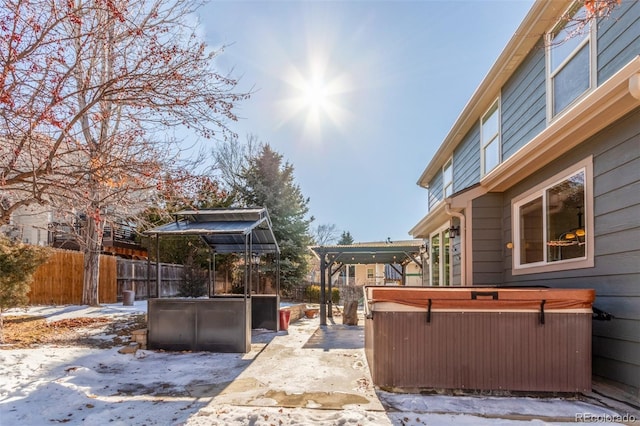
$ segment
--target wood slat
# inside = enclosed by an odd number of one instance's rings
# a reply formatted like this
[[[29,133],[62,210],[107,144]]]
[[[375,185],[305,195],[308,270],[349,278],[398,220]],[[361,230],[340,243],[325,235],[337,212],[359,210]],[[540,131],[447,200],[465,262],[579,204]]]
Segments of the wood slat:
[[[539,314],[506,312],[433,312],[431,322],[426,322],[426,312],[374,312],[372,321],[367,319],[365,348],[374,383],[379,386],[406,389],[450,389],[492,391],[587,392],[591,390],[591,314],[551,313],[545,315],[545,324],[541,324]]]
[[[47,262],[39,267],[36,271],[29,295],[29,303],[34,305],[45,304],[63,305],[68,304],[82,304],[82,286],[84,271],[84,256],[82,252],[55,249]],[[116,273],[116,257],[100,255],[99,303],[113,303],[117,302],[116,293],[117,286]]]

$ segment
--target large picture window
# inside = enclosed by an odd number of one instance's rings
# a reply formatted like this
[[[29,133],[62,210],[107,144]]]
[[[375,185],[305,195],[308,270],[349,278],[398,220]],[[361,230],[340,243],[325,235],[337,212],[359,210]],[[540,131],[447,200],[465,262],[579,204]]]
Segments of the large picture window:
[[[547,56],[549,109],[549,118],[551,119],[561,112],[582,94],[591,87],[593,75],[592,68],[593,44],[592,27],[589,22],[584,28],[580,28],[576,23],[585,22],[586,12],[584,7],[575,6],[567,15],[573,18],[561,21],[547,36],[548,52]]]
[[[539,272],[593,266],[593,236],[591,196],[591,165],[590,160],[549,180],[512,203],[514,241],[514,275],[519,270],[523,273],[530,273],[532,268],[541,268]]]
[[[481,152],[482,174],[483,176],[488,173],[500,163],[500,138],[499,103],[497,100],[482,118],[481,121]]]

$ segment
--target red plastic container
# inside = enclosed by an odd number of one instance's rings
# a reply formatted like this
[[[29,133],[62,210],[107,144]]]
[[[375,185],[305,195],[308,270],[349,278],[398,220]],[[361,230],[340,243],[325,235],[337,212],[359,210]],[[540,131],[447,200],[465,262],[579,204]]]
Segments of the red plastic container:
[[[279,329],[285,331],[289,330],[288,329],[290,318],[291,311],[287,309],[282,309],[280,310],[279,311],[279,319],[280,325]]]

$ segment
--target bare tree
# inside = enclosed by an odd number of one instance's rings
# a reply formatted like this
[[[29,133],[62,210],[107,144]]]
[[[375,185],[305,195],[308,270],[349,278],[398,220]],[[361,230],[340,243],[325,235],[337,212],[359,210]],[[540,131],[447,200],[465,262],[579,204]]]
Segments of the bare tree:
[[[622,0],[584,0],[584,4],[587,11],[589,15],[588,17],[601,17],[608,16],[614,8],[621,4]]]
[[[553,38],[547,39],[547,44],[550,46],[560,45],[576,37],[582,36],[592,23],[599,19],[604,19],[609,17],[612,13],[614,9],[620,5],[622,0],[584,0],[580,3],[576,3],[560,17],[558,27],[562,28],[562,31],[557,31]]]
[[[105,221],[118,216],[129,217],[142,209],[155,193],[169,182],[174,185],[191,176],[179,159],[178,140],[167,130],[181,125],[206,138],[221,140],[234,136],[227,126],[229,120],[235,120],[234,104],[248,97],[249,93],[235,93],[236,80],[215,71],[211,60],[223,50],[210,51],[197,35],[195,14],[198,5],[190,0],[5,0],[0,19],[0,183],[1,190],[0,223],[7,223],[11,214],[22,206],[38,203],[50,205],[68,221],[82,226],[80,243],[85,254],[83,304],[98,305],[99,258]]]
[[[245,184],[243,176],[252,159],[255,159],[259,154],[264,144],[258,140],[257,136],[249,134],[244,143],[235,138],[231,138],[217,145],[212,149],[211,153],[213,160],[213,165],[210,171],[220,179],[233,194],[237,194],[244,188]]]
[[[334,243],[338,240],[339,231],[335,224],[320,224],[313,230],[313,237],[316,244],[322,246]]]

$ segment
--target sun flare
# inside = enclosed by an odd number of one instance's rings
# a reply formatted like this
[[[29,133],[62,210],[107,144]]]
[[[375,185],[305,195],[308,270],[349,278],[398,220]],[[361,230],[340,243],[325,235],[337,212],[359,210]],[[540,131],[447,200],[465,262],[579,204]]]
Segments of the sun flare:
[[[317,80],[308,81],[303,91],[302,95],[306,104],[310,108],[325,108],[327,105],[327,90],[323,81],[315,79]]]
[[[297,118],[303,118],[305,136],[319,136],[323,128],[329,125],[340,129],[349,115],[347,108],[344,106],[346,102],[346,93],[352,89],[347,74],[331,75],[327,62],[314,58],[306,70],[300,68],[290,64],[284,80],[288,88],[285,99],[281,102],[283,118],[280,124],[282,125]]]

